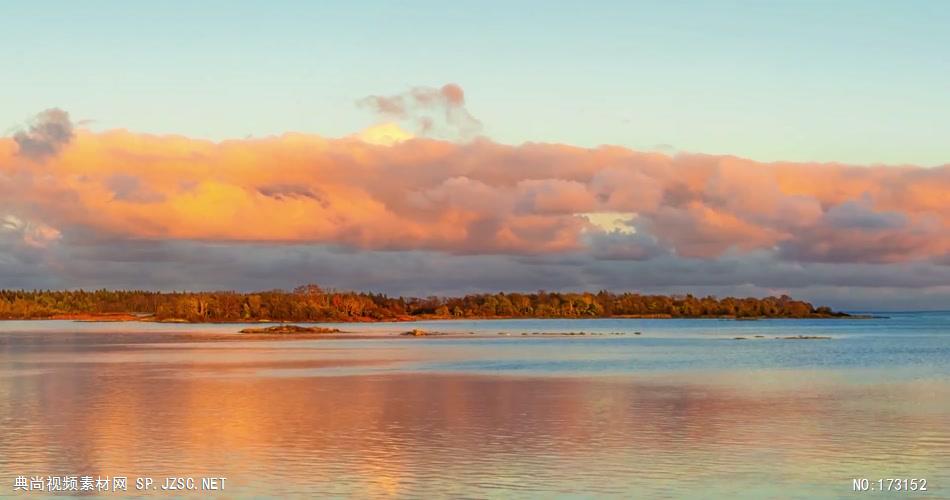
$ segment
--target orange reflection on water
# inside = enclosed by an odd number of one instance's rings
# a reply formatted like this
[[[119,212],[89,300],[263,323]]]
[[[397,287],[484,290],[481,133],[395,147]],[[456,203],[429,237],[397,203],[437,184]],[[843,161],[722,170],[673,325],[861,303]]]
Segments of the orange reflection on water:
[[[945,381],[925,380],[864,385],[827,373],[772,372],[582,378],[475,376],[412,373],[333,376],[268,376],[288,368],[290,373],[363,363],[387,363],[380,359],[314,359],[205,351],[199,346],[186,357],[103,357],[97,361],[33,363],[19,375],[1,377],[0,479],[12,484],[13,475],[225,476],[231,494],[412,496],[593,494],[694,495],[778,495],[791,489],[818,494],[846,494],[852,477],[925,477],[946,484],[950,459],[950,387]]]

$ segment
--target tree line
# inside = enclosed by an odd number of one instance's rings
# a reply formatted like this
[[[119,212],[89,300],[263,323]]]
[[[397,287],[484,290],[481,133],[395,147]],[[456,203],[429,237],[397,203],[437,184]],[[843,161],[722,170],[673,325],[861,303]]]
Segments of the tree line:
[[[52,291],[0,290],[0,319],[37,319],[89,315],[137,314],[151,320],[200,322],[265,321],[325,322],[405,320],[424,318],[587,318],[632,316],[685,318],[712,317],[756,318],[761,317],[803,318],[841,316],[845,314],[788,297],[743,298],[683,295],[645,295],[637,293],[590,292],[570,293],[549,292],[472,294],[459,297],[394,297],[373,293],[326,290],[316,285],[305,285],[291,291],[277,290],[247,293],[230,291],[208,292],[161,292],[137,290]]]

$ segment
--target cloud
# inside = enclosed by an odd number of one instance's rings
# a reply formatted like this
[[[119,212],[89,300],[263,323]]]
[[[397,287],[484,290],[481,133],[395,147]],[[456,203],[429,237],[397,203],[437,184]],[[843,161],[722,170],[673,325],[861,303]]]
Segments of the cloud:
[[[297,133],[267,138],[213,142],[177,136],[155,136],[118,130],[98,133],[80,129],[55,157],[47,157],[42,176],[16,158],[16,149],[0,139],[0,208],[61,230],[72,228],[131,239],[320,244],[366,250],[421,250],[463,255],[486,254],[530,255],[593,251],[591,233],[613,231],[591,220],[589,213],[636,213],[636,232],[646,239],[631,243],[604,239],[597,255],[638,260],[668,253],[686,258],[713,259],[732,253],[767,251],[792,262],[854,262],[883,263],[932,259],[950,253],[950,166],[927,168],[794,163],[767,164],[725,156],[686,154],[671,156],[616,147],[582,148],[558,144],[504,145],[483,138],[467,144],[421,138],[381,146],[353,136],[335,139]],[[461,97],[445,97],[441,99],[460,103]],[[648,241],[657,247],[638,251]]]
[[[595,198],[585,183],[571,180],[553,179],[527,179],[519,181],[516,187],[518,194],[517,210],[526,213],[551,214],[574,214],[594,209],[597,205]]]
[[[583,213],[577,214],[583,217],[596,228],[607,233],[634,234],[636,231],[634,226],[636,214],[627,212],[592,212],[590,213]]]
[[[419,136],[466,140],[472,139],[481,132],[482,124],[466,109],[464,91],[458,84],[448,83],[439,88],[427,87],[415,87],[403,93],[389,96],[370,95],[358,101],[359,105],[370,109],[384,120],[397,120],[411,124]],[[391,132],[383,137],[400,137],[400,134]],[[381,130],[374,130],[377,134]]]
[[[274,184],[258,187],[257,191],[261,194],[279,201],[289,200],[297,198],[305,198],[316,201],[326,208],[326,202],[320,193],[315,188],[304,185],[280,184]]]
[[[113,191],[115,200],[143,203],[154,203],[163,201],[164,197],[160,194],[152,191],[146,186],[144,186],[142,180],[138,177],[134,175],[124,174],[116,174],[105,180],[105,185]]]
[[[0,233],[7,239],[8,245],[11,241],[8,236],[13,236],[12,242],[21,244],[32,249],[44,248],[56,241],[61,237],[61,233],[57,229],[41,223],[29,222],[13,215],[8,214],[0,218]]]
[[[780,247],[780,254],[785,258],[792,260],[820,262],[859,262],[882,263],[897,262],[937,256],[947,248],[946,224],[933,215],[921,216],[912,219],[903,213],[891,211],[877,211],[860,202],[846,202],[831,207],[817,223],[802,230],[797,237],[783,242]]]
[[[368,128],[359,133],[356,137],[363,142],[384,146],[390,146],[410,139],[414,137],[412,134],[404,130],[397,123],[381,123]]]
[[[590,254],[596,259],[603,260],[630,261],[643,261],[650,260],[668,253],[653,237],[642,234],[613,231],[608,233],[599,232],[591,235],[589,241]]]
[[[20,131],[14,134],[13,139],[18,146],[18,155],[34,160],[43,160],[58,153],[62,147],[69,143],[73,136],[73,125],[67,112],[57,108],[50,108],[38,114],[26,130]]]
[[[859,200],[849,201],[831,207],[824,215],[825,221],[831,229],[850,230],[854,229],[858,230],[877,231],[899,229],[907,225],[907,218],[899,212],[876,212],[868,199],[863,198]]]

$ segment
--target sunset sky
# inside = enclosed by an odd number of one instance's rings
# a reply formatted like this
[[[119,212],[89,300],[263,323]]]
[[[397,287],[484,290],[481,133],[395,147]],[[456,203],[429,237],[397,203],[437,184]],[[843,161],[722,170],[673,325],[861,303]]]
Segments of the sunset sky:
[[[540,2],[451,4],[431,2],[385,3],[241,2],[164,3],[150,6],[120,2],[11,4],[0,7],[0,63],[3,67],[0,145],[0,288],[272,289],[313,282],[329,287],[418,295],[504,290],[611,290],[728,295],[783,294],[852,310],[945,308],[950,302],[950,6],[943,2],[795,2],[578,3],[562,7]]]

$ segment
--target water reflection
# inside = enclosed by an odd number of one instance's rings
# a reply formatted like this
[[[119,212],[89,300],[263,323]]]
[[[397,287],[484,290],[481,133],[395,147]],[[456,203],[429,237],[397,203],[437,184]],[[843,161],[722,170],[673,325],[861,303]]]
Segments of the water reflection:
[[[775,370],[741,373],[720,371],[697,374],[579,378],[396,372],[323,377],[261,376],[261,370],[314,370],[364,364],[389,368],[415,358],[401,344],[357,354],[327,343],[313,349],[291,343],[210,344],[203,342],[162,345],[111,344],[102,338],[98,348],[83,344],[84,356],[68,355],[68,342],[47,353],[11,347],[0,353],[7,375],[0,376],[0,480],[7,493],[15,475],[70,474],[148,476],[225,476],[231,496],[404,496],[541,497],[550,495],[744,497],[849,496],[852,477],[926,477],[935,496],[945,496],[950,479],[950,387],[945,380],[920,377],[866,385],[834,371]],[[439,356],[463,356],[463,351]]]

